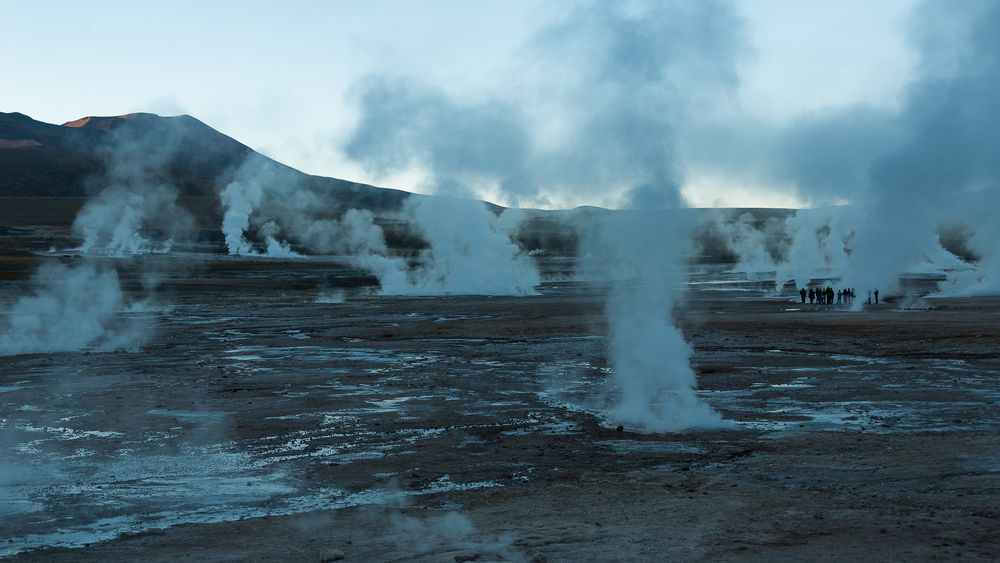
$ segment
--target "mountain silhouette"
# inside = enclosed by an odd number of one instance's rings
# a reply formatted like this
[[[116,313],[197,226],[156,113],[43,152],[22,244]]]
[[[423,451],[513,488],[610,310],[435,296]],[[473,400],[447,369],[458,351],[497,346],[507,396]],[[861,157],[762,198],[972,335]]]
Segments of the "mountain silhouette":
[[[404,191],[376,187],[340,179],[309,175],[275,161],[188,115],[164,117],[146,112],[107,117],[88,116],[59,125],[40,122],[22,113],[0,113],[0,193],[7,217],[30,217],[45,220],[31,224],[70,225],[75,212],[87,197],[100,192],[115,176],[115,168],[130,163],[142,168],[144,179],[167,183],[176,187],[182,202],[205,226],[217,225],[221,217],[217,194],[232,180],[235,171],[250,159],[262,161],[280,173],[280,179],[303,189],[315,190],[338,207],[371,209],[376,212],[396,210],[410,194]]]

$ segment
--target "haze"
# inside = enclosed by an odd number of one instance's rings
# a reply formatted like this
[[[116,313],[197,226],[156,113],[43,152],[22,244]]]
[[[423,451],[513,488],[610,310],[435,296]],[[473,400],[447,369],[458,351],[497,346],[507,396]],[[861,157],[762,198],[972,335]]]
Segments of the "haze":
[[[0,52],[5,75],[0,105],[56,124],[86,115],[114,115],[145,110],[163,115],[190,114],[278,160],[309,173],[339,177],[420,192],[436,191],[427,168],[416,163],[390,171],[375,172],[344,156],[343,145],[360,116],[355,93],[358,81],[370,76],[401,76],[440,88],[461,100],[480,100],[515,91],[534,55],[531,37],[586,3],[523,1],[473,3],[441,0],[420,3],[384,0],[372,2],[176,2],[152,5],[110,1],[24,3],[6,2],[5,44],[15,46]],[[742,39],[736,67],[739,82],[713,114],[729,123],[740,122],[741,137],[834,109],[860,105],[891,110],[899,106],[904,86],[913,74],[915,53],[906,33],[918,4],[909,0],[836,2],[759,0],[731,4]],[[688,205],[794,207],[816,203],[798,192],[794,180],[752,177],[712,158],[686,157],[683,194]],[[582,204],[622,205],[617,195],[562,193],[515,202],[543,207],[569,207]],[[678,146],[707,134],[702,124],[680,135]],[[514,203],[502,191],[479,188],[476,194],[506,203]],[[720,146],[719,152],[742,151]]]

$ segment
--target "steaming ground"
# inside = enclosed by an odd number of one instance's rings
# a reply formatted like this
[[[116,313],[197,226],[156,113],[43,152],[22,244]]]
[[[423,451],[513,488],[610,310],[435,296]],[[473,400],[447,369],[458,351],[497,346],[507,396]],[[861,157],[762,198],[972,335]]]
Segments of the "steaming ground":
[[[618,432],[593,404],[607,378],[603,288],[584,282],[546,282],[537,296],[398,298],[366,295],[373,280],[322,260],[194,259],[183,275],[164,273],[160,291],[171,306],[127,314],[158,327],[139,353],[48,353],[2,357],[0,375],[0,505],[1,553],[13,560],[203,559],[350,560],[800,560],[998,558],[1000,518],[1000,359],[1000,299],[928,299],[924,309],[900,310],[891,305],[852,313],[767,297],[772,285],[733,281],[718,268],[697,268],[679,322],[692,347],[703,401],[735,425],[730,430],[662,435]],[[18,259],[10,259],[0,296],[5,308],[28,286]],[[138,291],[142,280],[119,262],[126,292]],[[553,258],[542,268],[549,276],[570,266]]]

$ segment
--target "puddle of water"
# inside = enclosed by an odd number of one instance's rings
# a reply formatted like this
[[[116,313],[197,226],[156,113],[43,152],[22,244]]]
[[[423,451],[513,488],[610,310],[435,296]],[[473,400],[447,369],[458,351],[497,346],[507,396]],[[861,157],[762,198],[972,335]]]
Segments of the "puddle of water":
[[[145,412],[151,415],[172,417],[182,419],[192,419],[201,420],[205,419],[216,420],[235,413],[224,411],[191,411],[181,410],[159,409],[151,409]]]
[[[603,440],[598,443],[609,447],[619,454],[641,453],[701,455],[709,451],[705,448],[694,444],[682,442],[663,442],[644,440],[626,440]]]
[[[836,354],[828,356],[833,360],[838,361],[857,362],[867,364],[890,364],[894,362],[888,359],[872,357],[860,355]]]
[[[402,404],[410,401],[424,399],[431,399],[435,397],[428,395],[423,395],[421,396],[407,396],[371,401],[371,403],[384,411],[389,411],[402,410]]]
[[[576,423],[565,421],[555,421],[538,424],[527,425],[518,429],[502,432],[502,434],[510,436],[519,436],[545,434],[552,435],[567,435],[580,433],[582,430]]]
[[[492,315],[454,315],[452,316],[440,316],[436,318],[433,322],[437,323],[454,321],[463,320],[490,320],[496,317]]]
[[[91,438],[115,438],[123,436],[123,433],[115,431],[81,430],[65,427],[35,426],[29,423],[18,427],[21,430],[28,432],[42,432],[53,435],[59,439],[69,441]]]
[[[15,498],[0,499],[0,517],[23,514],[37,512],[44,508],[41,504],[31,500]]]
[[[301,340],[312,339],[309,335],[305,334],[299,330],[292,329],[283,331],[284,334],[291,338]]]
[[[194,485],[194,493],[215,492],[221,491],[230,492],[240,491],[239,498],[248,500],[242,493],[244,488],[259,494],[256,499],[270,499],[266,505],[257,504],[241,505],[233,503],[232,495],[206,499],[215,502],[174,509],[98,518],[88,523],[60,527],[56,530],[9,538],[7,542],[0,545],[0,557],[10,556],[45,547],[76,548],[113,539],[121,535],[138,533],[165,528],[181,524],[207,524],[270,516],[279,516],[393,502],[402,497],[417,497],[423,495],[501,487],[500,483],[494,481],[454,482],[449,475],[443,475],[423,489],[410,491],[382,490],[365,490],[349,494],[335,488],[323,488],[295,495],[280,496],[291,491],[289,487],[279,484],[271,486],[259,481],[249,481],[252,486],[247,487],[245,478],[240,477],[231,483],[208,479],[199,483],[195,480],[180,480],[176,483],[162,482],[158,485]],[[143,487],[135,488],[150,488],[147,482]]]
[[[189,316],[176,316],[172,317],[174,321],[184,324],[193,325],[204,325],[228,323],[238,321],[245,321],[245,319],[241,317],[237,317],[233,316],[229,317],[205,317],[193,315]]]

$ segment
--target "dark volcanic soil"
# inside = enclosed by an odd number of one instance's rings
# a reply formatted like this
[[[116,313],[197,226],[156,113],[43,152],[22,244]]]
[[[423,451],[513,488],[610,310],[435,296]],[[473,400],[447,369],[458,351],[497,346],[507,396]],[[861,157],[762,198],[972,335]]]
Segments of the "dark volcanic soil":
[[[929,310],[900,310],[885,306],[856,313],[795,304],[737,286],[719,291],[696,289],[678,316],[692,345],[703,398],[734,424],[728,430],[662,435],[639,434],[600,417],[597,402],[607,372],[600,291],[582,284],[550,284],[536,297],[390,298],[349,294],[345,304],[316,304],[316,278],[249,266],[235,291],[223,291],[226,267],[205,268],[166,284],[171,310],[145,314],[158,325],[155,338],[138,353],[74,353],[0,357],[0,526],[0,552],[15,560],[334,560],[610,560],[900,560],[1000,558],[1000,300],[928,300]],[[5,303],[24,286],[19,280],[0,287]]]

